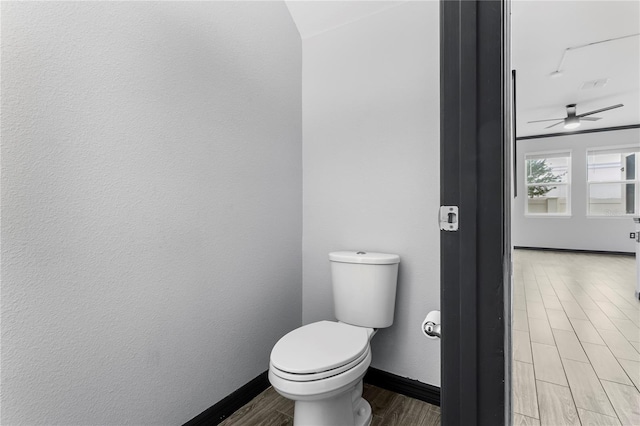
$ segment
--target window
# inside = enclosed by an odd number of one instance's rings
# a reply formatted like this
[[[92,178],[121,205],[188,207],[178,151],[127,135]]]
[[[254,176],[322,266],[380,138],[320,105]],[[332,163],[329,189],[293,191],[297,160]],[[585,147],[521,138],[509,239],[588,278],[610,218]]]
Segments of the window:
[[[588,199],[587,214],[591,216],[617,216],[634,215],[638,210],[638,179],[637,164],[640,151],[639,146],[622,148],[591,150],[587,152],[587,181]]]
[[[534,153],[525,155],[525,169],[526,175],[525,179],[527,190],[525,213],[529,215],[552,216],[562,215],[566,216],[570,215],[570,174],[571,152],[557,152],[555,153]]]

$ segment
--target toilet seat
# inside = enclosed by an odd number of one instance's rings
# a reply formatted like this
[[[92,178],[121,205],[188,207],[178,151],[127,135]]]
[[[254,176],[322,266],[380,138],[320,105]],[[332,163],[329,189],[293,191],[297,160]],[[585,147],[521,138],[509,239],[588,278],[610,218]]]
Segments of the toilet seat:
[[[363,378],[371,362],[371,352],[368,351],[363,361],[351,368],[341,373],[320,380],[302,381],[298,381],[288,380],[277,375],[275,368],[270,368],[268,375],[269,381],[277,392],[285,397],[296,401],[309,400],[315,400],[329,398],[342,392],[346,389],[354,386],[357,382]]]
[[[271,352],[270,366],[274,374],[284,379],[297,382],[319,380],[345,372],[361,363],[366,359],[370,352],[369,341],[370,333],[368,329],[338,322],[320,321],[299,328],[287,334],[278,341]]]
[[[270,370],[279,377],[286,380],[300,382],[304,382],[320,380],[340,374],[351,369],[364,361],[370,353],[370,350],[366,350],[361,356],[350,362],[342,366],[322,372],[317,373],[303,374],[288,373],[279,369],[270,362]]]

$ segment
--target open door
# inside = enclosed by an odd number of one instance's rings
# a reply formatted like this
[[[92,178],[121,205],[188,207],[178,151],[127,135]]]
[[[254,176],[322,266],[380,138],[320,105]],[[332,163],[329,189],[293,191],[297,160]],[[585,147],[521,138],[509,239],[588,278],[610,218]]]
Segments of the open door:
[[[508,1],[443,0],[441,7],[441,205],[459,207],[458,231],[441,231],[441,292],[442,354],[441,406],[443,425],[497,425],[510,423],[510,346],[509,330],[511,250],[509,232],[510,178],[509,128],[510,124],[507,100],[510,96],[507,84],[511,78],[508,60]]]

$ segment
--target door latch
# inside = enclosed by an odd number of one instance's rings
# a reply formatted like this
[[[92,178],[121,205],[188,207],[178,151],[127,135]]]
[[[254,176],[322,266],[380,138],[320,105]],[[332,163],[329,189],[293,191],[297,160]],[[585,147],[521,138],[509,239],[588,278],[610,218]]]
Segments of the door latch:
[[[440,206],[439,212],[439,216],[440,230],[449,231],[458,231],[458,206]]]

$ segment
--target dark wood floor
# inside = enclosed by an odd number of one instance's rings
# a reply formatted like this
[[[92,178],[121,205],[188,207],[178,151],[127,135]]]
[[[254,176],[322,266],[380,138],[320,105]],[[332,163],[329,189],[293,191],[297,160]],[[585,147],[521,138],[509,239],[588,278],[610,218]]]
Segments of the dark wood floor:
[[[441,414],[440,407],[436,406],[370,385],[364,384],[363,396],[371,405],[374,417],[371,426],[431,426],[440,425]],[[263,392],[223,422],[221,426],[288,426],[293,424],[294,403],[278,394],[273,388],[269,388]]]

